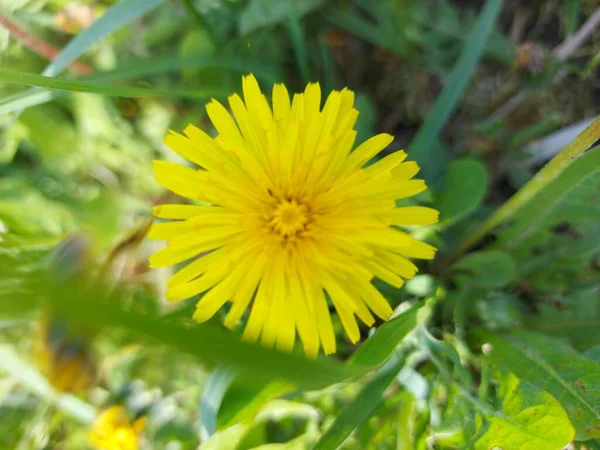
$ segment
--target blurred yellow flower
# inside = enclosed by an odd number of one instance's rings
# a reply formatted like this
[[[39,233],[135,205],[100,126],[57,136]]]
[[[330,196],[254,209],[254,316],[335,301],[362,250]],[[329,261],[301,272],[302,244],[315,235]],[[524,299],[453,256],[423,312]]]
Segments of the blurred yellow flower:
[[[347,89],[331,92],[322,109],[320,84],[309,84],[304,92],[290,97],[285,87],[279,83],[273,87],[272,109],[253,75],[243,77],[243,99],[236,94],[228,97],[233,116],[215,99],[205,107],[218,133],[215,139],[191,124],[182,135],[172,132],[165,139],[166,145],[199,167],[195,169],[164,161],[154,161],[154,171],[158,182],[178,195],[197,201],[194,205],[162,205],[154,208],[154,216],[178,221],[154,224],[148,233],[151,239],[168,240],[168,245],[150,257],[151,268],[165,267],[198,257],[168,280],[167,299],[177,301],[205,292],[193,316],[199,323],[209,319],[227,302],[232,302],[224,323],[231,328],[239,321],[246,310],[251,307],[243,338],[286,351],[293,349],[297,332],[308,356],[315,357],[321,347],[326,355],[335,352],[336,344],[327,301],[329,296],[351,341],[356,342],[360,337],[356,316],[369,326],[375,322],[372,313],[385,320],[393,313],[389,304],[371,282],[376,277],[397,288],[416,274],[418,268],[406,258],[434,258],[435,248],[412,237],[394,226],[433,224],[438,221],[438,211],[419,206],[397,207],[395,200],[409,197],[426,190],[424,180],[412,179],[419,169],[415,162],[405,162],[406,153],[398,150],[369,166],[364,165],[394,140],[390,134],[378,134],[353,149],[356,133],[354,126],[359,113],[354,107],[354,93]]]
[[[79,392],[90,387],[97,378],[97,369],[90,341],[91,337],[89,332],[83,327],[78,327],[61,318],[57,314],[50,311],[45,311],[40,318],[40,324],[35,341],[34,351],[36,361],[40,370],[56,390],[67,392]]]
[[[90,440],[95,447],[100,450],[137,450],[138,446],[138,438],[145,425],[145,418],[140,418],[131,423],[127,413],[123,407],[115,405],[110,407],[100,414],[94,423],[90,435]]]

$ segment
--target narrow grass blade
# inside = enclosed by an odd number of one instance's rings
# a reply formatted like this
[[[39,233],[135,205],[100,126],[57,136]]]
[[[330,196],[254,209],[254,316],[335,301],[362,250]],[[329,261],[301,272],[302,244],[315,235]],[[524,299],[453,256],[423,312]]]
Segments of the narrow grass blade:
[[[65,90],[75,92],[82,92],[98,94],[109,96],[130,97],[140,97],[163,96],[196,99],[208,99],[212,97],[223,97],[227,95],[227,92],[205,91],[195,91],[175,90],[159,88],[147,88],[123,86],[116,86],[90,82],[71,80],[42,76],[30,73],[20,72],[4,69],[0,69],[0,80],[6,82],[28,85],[47,88]]]
[[[462,96],[482,54],[487,40],[503,4],[502,0],[488,0],[485,5],[467,39],[457,62],[453,69],[441,94],[436,101],[431,111],[408,148],[409,157],[419,163],[426,178],[434,169],[437,162],[433,157],[431,150],[440,132],[457,107],[459,101]]]
[[[42,73],[42,75],[49,76],[56,76],[74,60],[80,56],[93,45],[123,26],[150,11],[166,0],[122,0],[111,7],[89,27],[74,37],[61,52],[57,57]]]
[[[300,70],[303,80],[305,84],[311,81],[311,76],[306,45],[306,39],[304,35],[304,31],[301,24],[295,7],[293,1],[288,0],[289,16],[287,26],[292,43],[294,48],[297,64]]]
[[[140,78],[188,68],[221,68],[245,74],[251,72],[269,86],[281,80],[280,75],[275,67],[255,61],[224,56],[212,56],[200,55],[186,58],[174,57],[162,57],[149,60],[140,60],[128,63],[110,71],[102,72],[86,77],[79,78],[75,81],[110,83],[109,82]],[[48,102],[61,96],[68,95],[67,91],[41,89],[36,87],[24,92],[19,93],[0,99],[0,114],[10,113]]]
[[[600,117],[590,125],[580,134],[563,150],[545,166],[522,188],[497,210],[473,232],[466,237],[455,249],[448,258],[450,262],[456,259],[466,251],[475,245],[485,236],[497,226],[511,218],[522,208],[535,198],[545,188],[562,173],[600,138]]]
[[[337,417],[333,423],[318,441],[313,450],[335,450],[346,440],[355,429],[369,418],[379,403],[382,399],[383,394],[392,382],[404,364],[404,359],[396,355],[387,362],[363,388],[355,399],[345,407]]]
[[[239,371],[226,366],[222,366],[215,369],[211,374],[204,387],[200,405],[201,429],[201,436],[203,440],[207,440],[211,436],[217,432],[217,416],[224,396],[228,388]]]

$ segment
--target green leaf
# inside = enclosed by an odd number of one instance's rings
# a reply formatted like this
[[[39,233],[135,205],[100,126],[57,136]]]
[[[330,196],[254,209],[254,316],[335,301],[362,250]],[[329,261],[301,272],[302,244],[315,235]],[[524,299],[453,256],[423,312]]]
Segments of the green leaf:
[[[41,74],[50,77],[57,75],[72,62],[88,50],[91,46],[100,41],[116,30],[150,11],[166,0],[121,0],[110,8],[99,18],[87,28],[74,37],[63,49],[60,53]]]
[[[360,367],[349,367],[342,365],[331,358],[325,358],[315,361],[298,355],[281,353],[277,351],[241,341],[239,336],[212,323],[198,324],[192,327],[182,323],[153,318],[135,311],[124,311],[124,294],[117,289],[109,295],[105,294],[109,289],[97,285],[92,293],[89,289],[85,291],[71,284],[61,284],[59,288],[55,283],[38,277],[27,277],[27,285],[13,295],[10,302],[0,301],[0,314],[6,311],[15,312],[15,304],[23,313],[33,309],[40,298],[45,298],[64,315],[65,319],[78,323],[85,323],[90,329],[112,327],[128,330],[137,335],[188,354],[210,367],[224,365],[240,371],[243,375],[242,379],[254,383],[263,381],[280,380],[305,389],[319,389],[360,374],[368,369]],[[0,267],[0,279],[7,268]],[[83,295],[87,301],[80,301]]]
[[[204,387],[200,405],[201,431],[202,438],[206,439],[214,434],[217,429],[217,416],[224,396],[230,384],[237,374],[237,370],[222,366],[215,369],[209,377]]]
[[[461,276],[466,276],[471,284],[481,287],[488,288],[496,288],[504,286],[513,280],[515,276],[515,265],[510,255],[498,250],[486,250],[470,253],[451,266],[451,270],[455,272],[460,272]]]
[[[381,400],[384,392],[394,380],[396,376],[404,364],[404,359],[396,356],[389,360],[361,390],[357,397],[347,405],[344,408],[332,424],[318,441],[313,450],[333,450],[338,448],[350,435],[357,427],[369,418]]]
[[[53,89],[58,89],[77,92],[84,92],[104,95],[108,96],[131,97],[144,97],[165,96],[205,100],[214,97],[224,97],[228,93],[214,90],[206,91],[195,91],[175,90],[159,88],[147,88],[109,85],[84,81],[70,80],[37,75],[31,73],[19,72],[6,69],[0,69],[0,81],[22,84]]]
[[[95,418],[96,414],[95,408],[91,405],[76,397],[68,394],[63,394],[56,392],[44,377],[32,366],[23,361],[11,346],[2,344],[0,347],[0,372],[13,377],[29,391],[53,405],[66,414],[82,423],[87,424],[92,423]]]
[[[500,412],[485,416],[489,423],[487,430],[477,441],[475,445],[475,450],[485,450],[496,448],[519,450],[535,449],[540,450],[559,450],[565,447],[574,439],[575,431],[563,407],[549,394],[529,383],[520,380],[512,374],[501,386],[505,393]]]
[[[397,419],[396,427],[397,429],[397,440],[399,449],[411,450],[415,450],[415,423],[418,410],[417,401],[413,395],[406,391],[401,391],[401,401],[398,405],[400,409]]]
[[[385,36],[377,26],[364,19],[361,16],[342,10],[326,15],[328,21],[333,25],[342,29],[359,37],[365,41],[379,47],[391,50],[386,43]]]
[[[352,356],[346,366],[351,369],[355,368],[362,373],[380,366],[392,355],[400,343],[418,324],[423,322],[430,315],[434,302],[434,298],[428,302],[420,303],[401,313],[375,331],[372,336],[368,338]],[[268,401],[286,392],[290,391],[292,387],[288,384],[277,382],[250,386],[239,378],[232,385],[231,389],[225,396],[222,409],[219,414],[219,427],[226,427],[252,416]]]
[[[464,45],[459,58],[450,75],[441,94],[436,101],[431,111],[408,148],[408,153],[410,158],[417,161],[422,168],[427,180],[428,173],[434,170],[436,162],[431,156],[430,150],[442,129],[455,110],[462,96],[482,54],[488,37],[492,29],[503,4],[502,0],[487,0]]]
[[[450,261],[454,260],[464,252],[476,244],[497,226],[513,218],[516,213],[527,205],[535,198],[536,200],[546,187],[555,180],[578,159],[584,156],[586,151],[600,138],[600,117],[591,124],[541,170],[522,188],[483,223],[463,240],[454,250],[448,258]]]
[[[583,356],[561,341],[543,335],[522,331],[502,335],[480,330],[477,335],[492,346],[491,356],[518,377],[548,392],[562,404],[576,430],[576,440],[600,439],[600,364]]]
[[[240,16],[239,27],[239,31],[241,35],[246,35],[262,27],[275,25],[284,21],[288,18],[289,12],[289,4],[288,0],[250,0],[245,7]],[[298,19],[322,5],[325,0],[294,0],[294,5]]]
[[[204,442],[200,445],[199,450],[236,450],[238,446],[249,430],[251,426],[250,424],[238,424],[221,431],[215,434],[209,439]]]
[[[565,32],[564,34],[568,36],[576,31],[579,20],[580,10],[581,6],[580,4],[580,0],[566,0],[564,7],[564,12],[563,17]]]
[[[91,76],[79,78],[75,81],[97,82],[107,83],[132,79],[136,79],[147,76],[155,75],[177,70],[190,69],[220,68],[245,73],[252,73],[269,85],[280,80],[280,76],[275,68],[267,63],[258,63],[252,60],[223,56],[194,55],[193,57],[161,57],[148,60],[141,60],[129,62],[119,66],[114,70],[103,72],[99,72]],[[59,91],[41,90],[37,88],[33,88],[27,91],[9,96],[0,100],[0,114],[8,113],[21,110],[29,107],[48,102],[61,96],[71,94],[67,91]]]
[[[489,180],[487,170],[485,165],[479,161],[472,159],[461,159],[463,160],[453,161],[448,165],[445,177],[445,185],[435,202],[435,206],[440,212],[440,226],[447,226],[452,224],[476,210],[483,200],[488,186]]]
[[[600,344],[600,295],[598,287],[594,287],[571,293],[567,296],[560,298],[560,304],[542,303],[538,305],[539,311],[525,317],[525,324],[533,330],[543,332],[553,336],[562,336],[575,347],[580,350],[586,350]]]
[[[363,142],[374,134],[376,121],[377,117],[376,106],[371,98],[368,94],[358,93],[356,96],[355,107],[360,113],[355,126],[355,129],[357,133],[356,142],[359,143]]]
[[[591,348],[585,352],[585,356],[599,363],[600,363],[600,345],[598,345],[592,348]]]
[[[513,250],[521,252],[534,246],[543,244],[554,227],[560,224],[567,224],[575,230],[585,227],[587,223],[597,223],[600,212],[600,196],[598,192],[598,185],[600,181],[600,146],[587,151],[574,161],[540,192],[527,208],[522,208],[513,216],[510,224],[499,232],[497,245],[508,250]]]
[[[309,63],[306,42],[307,42],[303,27],[300,21],[300,13],[295,3],[291,0],[279,0],[277,4],[286,4],[288,9],[288,14],[287,27],[294,50],[297,64],[305,84],[311,81],[312,78]]]
[[[36,189],[21,179],[8,177],[1,177],[0,182],[0,219],[11,235],[38,237],[50,237],[55,240],[77,226],[71,211],[62,204],[47,198]],[[7,243],[5,238],[0,243],[0,249],[5,247]]]
[[[239,378],[235,378],[232,382],[223,399],[218,413],[217,424],[217,429],[223,429],[250,418],[257,414],[264,405],[275,398],[280,396],[292,390],[294,387],[286,383],[278,382],[270,382],[258,384],[251,384],[246,380]]]
[[[348,362],[348,367],[365,367],[374,368],[385,362],[394,352],[398,345],[408,333],[409,333],[430,314],[433,304],[433,299],[426,303],[418,303],[381,326],[373,335],[369,337],[353,355]]]

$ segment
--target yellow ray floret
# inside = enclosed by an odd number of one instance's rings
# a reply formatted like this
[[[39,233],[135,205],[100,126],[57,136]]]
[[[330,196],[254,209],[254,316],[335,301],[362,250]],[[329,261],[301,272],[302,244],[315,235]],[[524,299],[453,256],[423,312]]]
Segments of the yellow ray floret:
[[[150,258],[151,267],[162,267],[193,260],[168,280],[167,299],[177,301],[204,293],[193,317],[200,322],[207,320],[227,303],[231,304],[224,324],[232,328],[249,310],[243,338],[290,352],[298,336],[308,356],[315,357],[321,348],[326,355],[335,352],[336,344],[328,303],[333,305],[350,340],[354,342],[361,338],[357,318],[369,326],[374,323],[374,315],[385,320],[391,316],[393,310],[371,282],[375,277],[397,288],[417,273],[417,267],[406,258],[432,259],[436,249],[395,227],[435,224],[438,220],[437,210],[420,206],[396,207],[396,200],[416,195],[426,189],[424,180],[413,179],[419,169],[415,162],[405,162],[406,152],[397,151],[365,167],[380,152],[391,144],[393,137],[387,134],[379,134],[358,145],[354,151],[358,112],[354,107],[354,94],[347,89],[331,92],[321,110],[321,90],[317,83],[309,84],[304,92],[290,96],[285,86],[278,84],[273,87],[271,107],[253,75],[242,77],[243,98],[233,94],[228,101],[232,113],[214,99],[206,106],[207,113],[219,135],[214,138],[190,124],[182,134],[172,132],[164,139],[167,145],[196,166],[192,168],[161,161],[155,161],[154,169],[158,182],[170,190],[197,203],[188,205],[162,205],[154,208],[154,216],[171,221],[154,225],[149,233],[149,238],[167,241],[168,245]]]

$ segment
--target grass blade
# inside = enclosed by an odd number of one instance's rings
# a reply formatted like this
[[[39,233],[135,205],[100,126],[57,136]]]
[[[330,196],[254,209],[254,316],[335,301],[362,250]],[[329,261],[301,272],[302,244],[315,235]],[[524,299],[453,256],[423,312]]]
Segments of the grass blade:
[[[74,37],[51,64],[47,66],[41,75],[50,76],[56,76],[74,60],[80,56],[93,45],[123,26],[150,11],[166,0],[122,0],[111,7],[89,27]]]
[[[369,418],[381,400],[384,392],[392,382],[404,364],[404,358],[394,355],[382,368],[378,370],[373,379],[368,382],[353,401],[344,407],[333,423],[318,441],[313,450],[335,450],[346,440],[355,429]]]
[[[487,0],[469,36],[441,94],[436,101],[431,111],[408,148],[409,157],[418,162],[422,168],[426,178],[434,169],[437,162],[431,153],[436,139],[457,106],[459,101],[462,96],[482,54],[487,40],[503,4],[502,0]]]
[[[520,209],[526,205],[563,172],[600,138],[600,117],[590,125],[580,134],[563,150],[536,174],[532,179],[474,231],[465,238],[455,249],[448,258],[448,261],[453,261],[477,243],[494,228],[515,215]]]
[[[575,229],[583,229],[586,223],[597,223],[600,216],[600,201],[597,201],[598,182],[600,178],[600,147],[596,147],[585,152],[582,156],[572,163],[551,183],[535,197],[535,201],[527,208],[522,208],[512,218],[511,223],[497,233],[498,240],[497,245],[509,251],[520,251],[531,248],[539,236],[550,232],[556,226],[562,223],[568,223]]]
[[[303,80],[305,84],[311,81],[311,76],[306,45],[306,39],[304,35],[304,31],[300,22],[294,3],[290,0],[288,0],[289,16],[287,26],[294,49],[297,63]]]
[[[110,71],[100,72],[90,76],[79,78],[75,81],[96,82],[102,82],[106,83],[144,77],[189,68],[218,68],[227,69],[241,73],[251,72],[264,82],[268,84],[272,84],[280,80],[280,75],[275,68],[263,63],[225,56],[212,56],[200,55],[186,58],[174,57],[163,57],[150,60],[144,60],[132,62]],[[70,94],[66,91],[50,90],[36,88],[6,97],[0,100],[0,114],[10,113],[48,102],[59,97]]]
[[[140,97],[163,96],[197,99],[208,99],[211,97],[224,97],[229,93],[225,92],[216,92],[215,90],[205,91],[197,91],[175,90],[159,88],[147,88],[123,86],[116,86],[85,81],[69,80],[38,75],[30,73],[20,72],[4,69],[0,69],[0,80],[6,82],[28,85],[47,88],[65,90],[75,92],[82,92],[98,94],[109,96],[130,97]]]
[[[238,372],[234,369],[224,366],[222,366],[213,371],[205,384],[201,400],[200,408],[201,426],[201,434],[202,440],[206,440],[211,436],[217,432],[217,416],[224,396],[228,388]]]

